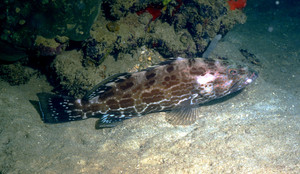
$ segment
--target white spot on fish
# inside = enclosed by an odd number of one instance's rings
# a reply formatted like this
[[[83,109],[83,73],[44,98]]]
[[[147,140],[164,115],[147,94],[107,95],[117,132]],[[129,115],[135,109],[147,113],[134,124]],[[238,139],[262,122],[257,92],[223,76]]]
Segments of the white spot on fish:
[[[177,57],[177,60],[180,61],[185,60],[185,59],[181,57]]]
[[[203,76],[197,76],[197,83],[202,84],[206,84],[211,81],[215,80],[217,78],[215,76],[209,73],[208,73]]]
[[[97,96],[95,97],[90,100],[89,99],[90,104],[98,103],[99,96]]]
[[[106,86],[114,86],[115,84],[115,82],[109,82],[111,83],[107,83]]]
[[[249,79],[246,80],[246,83],[250,84],[248,83],[252,83],[253,80],[249,78]]]
[[[84,114],[82,118],[83,119],[87,119],[86,113],[82,113]]]
[[[81,106],[82,106],[81,99],[77,99],[75,102],[79,104]]]
[[[120,76],[117,78],[122,79],[126,79],[126,77],[124,76]]]

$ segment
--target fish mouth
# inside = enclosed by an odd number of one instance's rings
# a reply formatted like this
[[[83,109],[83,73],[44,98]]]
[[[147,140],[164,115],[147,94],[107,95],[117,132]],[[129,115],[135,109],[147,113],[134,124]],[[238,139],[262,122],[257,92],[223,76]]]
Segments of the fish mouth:
[[[244,83],[246,84],[244,85],[247,85],[251,83],[257,79],[258,77],[258,73],[255,71],[254,70],[250,71],[250,72],[247,78],[246,78]]]
[[[253,70],[252,70],[251,74],[252,73],[250,76],[250,79],[254,80],[253,81],[257,79],[258,77],[258,72],[257,72]]]
[[[252,70],[248,73],[248,76],[242,81],[238,81],[234,84],[233,84],[231,88],[231,92],[235,92],[249,85],[250,84],[258,78],[258,73],[256,71]]]

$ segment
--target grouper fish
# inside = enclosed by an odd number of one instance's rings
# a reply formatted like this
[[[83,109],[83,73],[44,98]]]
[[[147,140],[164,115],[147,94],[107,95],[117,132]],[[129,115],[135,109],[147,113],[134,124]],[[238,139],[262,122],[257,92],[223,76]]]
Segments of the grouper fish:
[[[166,112],[168,122],[175,125],[189,125],[194,123],[199,116],[199,105],[225,96],[240,90],[252,83],[258,77],[258,73],[251,69],[243,65],[231,62],[227,59],[195,58],[190,59],[178,57],[168,60],[157,65],[138,72],[117,74],[108,78],[97,85],[91,90],[81,99],[76,99],[71,97],[51,94],[47,93],[38,93],[39,102],[42,120],[46,123],[57,123],[81,120],[93,117],[99,118],[96,128],[104,128],[116,126],[118,122],[137,116],[141,116],[156,112]]]

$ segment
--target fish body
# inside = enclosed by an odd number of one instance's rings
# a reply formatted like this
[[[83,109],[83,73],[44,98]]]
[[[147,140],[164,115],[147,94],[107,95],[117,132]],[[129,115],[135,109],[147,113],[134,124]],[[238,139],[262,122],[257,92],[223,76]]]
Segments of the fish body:
[[[98,117],[100,128],[111,127],[117,122],[133,117],[145,115],[150,113],[166,111],[169,113],[168,120],[172,123],[182,125],[192,124],[196,120],[198,113],[195,109],[200,104],[222,97],[242,89],[255,80],[258,76],[256,72],[244,66],[231,63],[228,60],[200,58],[189,59],[180,57],[175,59],[171,59],[160,64],[138,72],[130,73],[123,73],[115,75],[98,84],[81,99],[76,99],[69,97],[43,93],[38,94],[40,106],[42,114],[42,118],[45,123],[55,123],[80,120],[92,117]]]

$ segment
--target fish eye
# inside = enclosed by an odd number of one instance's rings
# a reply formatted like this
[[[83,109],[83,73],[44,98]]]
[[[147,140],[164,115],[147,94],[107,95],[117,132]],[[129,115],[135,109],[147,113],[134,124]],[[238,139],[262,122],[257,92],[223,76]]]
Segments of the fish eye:
[[[230,75],[236,75],[237,74],[237,70],[235,69],[229,69],[228,72]]]

